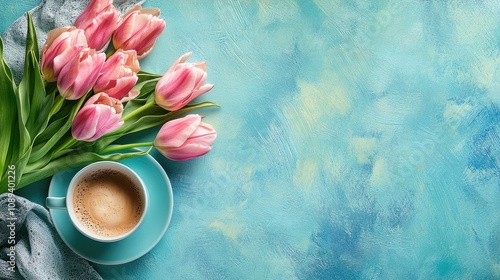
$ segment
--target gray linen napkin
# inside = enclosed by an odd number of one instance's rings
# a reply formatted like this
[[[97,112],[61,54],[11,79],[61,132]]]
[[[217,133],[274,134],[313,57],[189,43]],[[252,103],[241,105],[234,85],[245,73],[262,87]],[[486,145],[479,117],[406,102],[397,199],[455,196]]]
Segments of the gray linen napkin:
[[[32,280],[41,279],[102,279],[89,263],[77,255],[63,243],[51,222],[48,211],[43,207],[24,198],[8,193],[0,195],[0,279],[28,279]]]

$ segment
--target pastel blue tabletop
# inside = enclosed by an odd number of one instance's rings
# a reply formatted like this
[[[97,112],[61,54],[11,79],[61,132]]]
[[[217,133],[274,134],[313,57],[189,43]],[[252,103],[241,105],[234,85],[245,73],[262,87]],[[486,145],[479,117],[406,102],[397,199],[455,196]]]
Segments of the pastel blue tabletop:
[[[163,167],[171,180],[174,196],[174,209],[170,226],[162,240],[150,253],[130,263],[116,266],[94,265],[105,279],[500,279],[500,24],[500,6],[496,0],[473,1],[459,0],[440,1],[394,0],[368,1],[293,0],[283,1],[213,1],[147,0],[145,6],[160,7],[168,25],[153,51],[142,63],[142,69],[162,74],[177,57],[193,50],[191,61],[207,60],[209,82],[215,84],[214,89],[199,99],[217,102],[222,108],[200,111],[219,133],[212,152],[203,157],[185,162],[170,162],[154,150],[153,155]],[[19,192],[36,201],[42,201],[50,181],[44,180]],[[9,14],[2,14],[2,31],[29,7],[8,4]],[[153,129],[133,139],[152,139],[156,133]]]

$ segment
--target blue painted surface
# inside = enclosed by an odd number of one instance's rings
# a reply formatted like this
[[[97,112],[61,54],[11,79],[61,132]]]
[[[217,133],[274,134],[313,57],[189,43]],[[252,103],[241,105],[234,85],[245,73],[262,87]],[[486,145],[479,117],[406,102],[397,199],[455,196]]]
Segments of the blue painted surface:
[[[170,228],[158,246],[139,260],[120,266],[95,266],[106,279],[347,279],[500,279],[500,127],[500,26],[498,22],[500,7],[495,0],[473,1],[326,1],[188,1],[156,1],[146,1],[147,6],[160,7],[168,25],[152,54],[142,62],[143,70],[163,73],[175,58],[187,51],[193,51],[192,61],[205,59],[208,64],[208,81],[216,87],[200,99],[219,102],[221,109],[203,111],[219,133],[213,150],[206,156],[189,162],[173,163],[153,152],[172,180],[175,205]],[[153,131],[137,138],[152,139]]]

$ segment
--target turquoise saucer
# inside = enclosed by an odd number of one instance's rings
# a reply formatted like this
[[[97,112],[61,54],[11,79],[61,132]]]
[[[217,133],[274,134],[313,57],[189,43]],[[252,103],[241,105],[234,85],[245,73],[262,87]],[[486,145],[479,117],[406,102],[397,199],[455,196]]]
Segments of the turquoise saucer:
[[[150,251],[161,239],[165,233],[169,225],[173,210],[173,195],[170,182],[165,172],[159,163],[151,155],[148,155],[120,161],[125,165],[131,168],[140,176],[147,188],[149,194],[150,202],[149,208],[145,218],[137,230],[128,237],[122,240],[111,243],[104,243],[95,241],[86,237],[79,232],[73,225],[66,210],[50,209],[49,211],[56,229],[64,242],[75,252],[82,257],[94,263],[109,265],[115,265],[130,262],[141,257]],[[61,172],[53,176],[49,187],[48,196],[57,197],[66,195],[68,185],[71,179],[81,167]]]

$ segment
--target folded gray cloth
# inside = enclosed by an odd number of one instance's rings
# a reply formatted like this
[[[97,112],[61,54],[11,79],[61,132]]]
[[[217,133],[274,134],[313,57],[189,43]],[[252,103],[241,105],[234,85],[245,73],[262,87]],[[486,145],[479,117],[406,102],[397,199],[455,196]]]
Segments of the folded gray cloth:
[[[90,264],[76,254],[63,243],[50,220],[48,211],[43,207],[24,198],[8,193],[0,195],[0,279],[28,279],[32,280],[41,279],[102,279]]]
[[[67,26],[71,26],[79,15],[85,8],[89,4],[90,0],[42,0],[40,5],[29,11],[32,17],[36,29],[39,48],[41,49],[47,37],[48,31],[58,27]],[[4,56],[13,73],[16,83],[22,79],[25,49],[24,51],[27,31],[27,20],[26,16],[22,16],[13,23],[2,35],[2,39],[4,42]],[[144,1],[132,0],[114,0],[112,4],[123,14],[129,8],[135,4]]]

